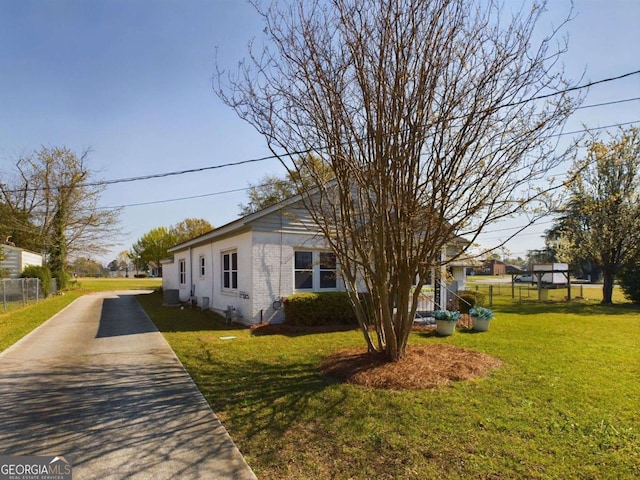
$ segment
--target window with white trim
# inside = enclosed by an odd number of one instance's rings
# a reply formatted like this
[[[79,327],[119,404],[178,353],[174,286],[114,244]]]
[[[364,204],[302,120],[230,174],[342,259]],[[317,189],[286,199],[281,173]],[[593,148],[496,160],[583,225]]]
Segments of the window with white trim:
[[[321,290],[335,290],[337,287],[337,264],[335,255],[330,252],[308,251],[296,251],[294,254],[294,290],[308,290],[312,291]]]
[[[238,260],[237,251],[222,252],[222,276],[223,274],[222,285],[223,289],[236,290],[238,289]]]
[[[199,257],[199,269],[200,277],[205,277],[206,271],[206,267],[205,269],[206,262],[204,254]]]
[[[179,284],[181,285],[185,285],[186,283],[186,263],[185,259],[180,259],[179,262]]]

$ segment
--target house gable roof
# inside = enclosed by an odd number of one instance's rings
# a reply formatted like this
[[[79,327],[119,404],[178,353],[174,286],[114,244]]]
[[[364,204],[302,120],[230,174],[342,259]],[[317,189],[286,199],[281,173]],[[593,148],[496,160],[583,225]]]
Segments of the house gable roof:
[[[268,216],[285,208],[290,207],[301,201],[301,195],[296,195],[272,205],[221,226],[199,236],[176,245],[168,249],[168,253],[172,253],[215,241],[215,240],[245,232],[250,230],[252,226],[260,220]]]

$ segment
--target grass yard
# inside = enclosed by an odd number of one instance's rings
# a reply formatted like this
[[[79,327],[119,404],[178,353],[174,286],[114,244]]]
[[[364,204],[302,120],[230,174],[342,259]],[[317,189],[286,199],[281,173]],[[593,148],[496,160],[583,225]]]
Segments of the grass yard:
[[[489,332],[476,334],[459,331],[452,337],[439,338],[430,333],[413,333],[410,344],[449,344],[473,349],[501,358],[504,364],[489,377],[430,390],[410,391],[377,390],[338,383],[317,373],[319,361],[334,350],[365,345],[358,331],[287,335],[252,335],[249,330],[226,327],[212,312],[161,308],[161,294],[139,296],[140,302],[167,339],[260,479],[374,479],[485,478],[639,478],[640,470],[640,310],[626,305],[607,308],[587,303],[512,303],[508,297],[497,297],[494,307],[497,313]]]
[[[0,312],[0,353],[43,323],[83,294],[100,291],[124,290],[133,289],[153,289],[161,286],[161,279],[107,278],[82,278],[77,280],[71,290],[60,296],[51,296],[36,303],[31,303],[25,306],[15,308],[6,312]]]
[[[52,296],[37,303],[32,303],[22,307],[19,307],[4,313],[0,312],[0,352],[4,350],[32,331],[84,293],[75,291],[62,296]]]
[[[123,290],[151,289],[152,290],[161,287],[162,283],[162,278],[156,278],[96,278],[82,277],[77,279],[75,287],[87,292]]]

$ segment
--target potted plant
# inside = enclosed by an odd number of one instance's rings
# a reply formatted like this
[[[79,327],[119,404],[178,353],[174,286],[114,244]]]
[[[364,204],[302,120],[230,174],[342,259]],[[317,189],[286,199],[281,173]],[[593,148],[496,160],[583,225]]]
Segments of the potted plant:
[[[495,316],[492,310],[479,306],[475,306],[470,309],[469,313],[472,319],[473,323],[473,331],[487,331],[489,327],[490,320]]]
[[[443,336],[448,336],[453,334],[455,330],[456,325],[461,316],[460,312],[456,311],[442,310],[436,310],[433,315],[436,320],[436,333]]]

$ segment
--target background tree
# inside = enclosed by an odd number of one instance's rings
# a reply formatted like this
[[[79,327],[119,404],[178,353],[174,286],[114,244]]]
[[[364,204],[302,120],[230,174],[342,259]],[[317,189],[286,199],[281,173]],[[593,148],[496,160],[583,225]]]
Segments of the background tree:
[[[213,230],[213,226],[207,221],[203,219],[193,218],[188,218],[180,222],[170,228],[171,233],[175,236],[175,242],[178,243],[191,239]]]
[[[325,182],[331,180],[333,176],[332,172],[320,158],[308,155],[304,162],[300,162],[300,167],[309,166],[296,171],[289,170],[284,177],[268,174],[262,177],[257,184],[249,184],[249,190],[248,194],[249,200],[248,204],[239,204],[240,210],[239,216],[242,216],[250,214],[289,198],[293,197],[301,192],[300,185],[313,189],[314,181],[313,175],[321,175]]]
[[[563,240],[560,244],[560,257],[572,263],[590,261],[602,268],[603,282],[603,304],[611,304],[615,277],[626,264],[633,261],[640,248],[640,129],[632,127],[626,130],[620,130],[606,145],[596,137],[589,142],[587,155],[573,164],[573,181],[568,184],[568,198],[559,218],[557,228]]]
[[[129,251],[124,250],[120,252],[114,260],[109,263],[108,267],[110,271],[115,272],[124,272],[126,278],[129,276],[129,271],[132,266],[132,260]]]
[[[441,268],[443,247],[458,235],[468,235],[471,246],[485,225],[531,207],[542,195],[533,184],[565,158],[551,141],[579,102],[569,97],[565,89],[571,86],[557,66],[565,45],[556,41],[557,30],[544,37],[533,31],[544,9],[538,3],[513,15],[493,2],[469,0],[350,0],[311,1],[300,0],[275,4],[264,12],[266,47],[240,63],[238,74],[226,76],[218,69],[217,94],[265,137],[271,150],[292,174],[306,172],[309,182],[300,185],[303,201],[336,255],[370,352],[383,352],[391,361],[404,357],[420,291],[432,268]],[[321,175],[300,151],[309,152],[333,175],[330,183]],[[372,305],[363,305],[356,292],[364,283]],[[416,289],[411,287],[416,274],[419,281]],[[554,95],[536,101],[541,94]]]
[[[250,201],[246,204],[239,204],[240,211],[239,216],[244,216],[253,213],[291,197],[297,194],[297,189],[294,183],[290,179],[289,173],[286,178],[282,178],[275,175],[266,174],[255,184],[249,184],[248,197]]]
[[[632,259],[623,266],[619,273],[618,278],[620,286],[623,291],[626,298],[636,305],[640,305],[640,250]]]
[[[144,234],[132,247],[135,256],[142,262],[150,267],[157,268],[158,276],[162,276],[162,271],[161,260],[168,257],[168,249],[177,243],[175,235],[166,227],[157,227]]]
[[[4,206],[14,216],[16,232],[30,232],[35,225],[37,231],[34,237],[37,245],[29,245],[32,250],[44,253],[53,275],[58,281],[58,288],[64,288],[67,278],[67,260],[76,256],[85,256],[104,253],[118,231],[118,210],[103,210],[98,207],[99,197],[105,187],[92,179],[96,175],[85,165],[90,151],[85,151],[79,156],[66,147],[43,147],[32,155],[19,158],[15,166],[16,170],[13,181],[0,185],[0,197]]]
[[[12,244],[31,251],[40,252],[43,243],[40,232],[37,226],[32,223],[31,217],[28,213],[13,209],[11,207],[0,200],[0,243]]]
[[[71,263],[71,271],[78,276],[96,276],[101,275],[105,273],[105,267],[101,264],[96,261],[89,258],[81,257],[76,257]]]
[[[213,229],[210,223],[202,219],[189,218],[171,227],[158,227],[151,230],[142,236],[132,247],[129,254],[138,267],[145,267],[152,266],[158,270],[158,275],[162,276],[162,269],[160,261],[168,257],[168,249],[177,244],[196,237]]]

